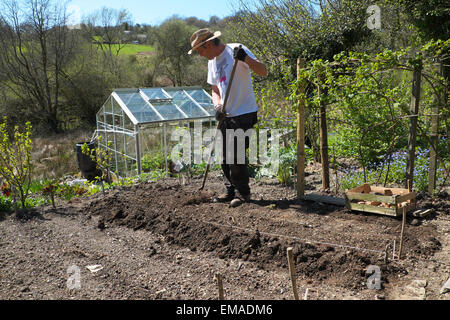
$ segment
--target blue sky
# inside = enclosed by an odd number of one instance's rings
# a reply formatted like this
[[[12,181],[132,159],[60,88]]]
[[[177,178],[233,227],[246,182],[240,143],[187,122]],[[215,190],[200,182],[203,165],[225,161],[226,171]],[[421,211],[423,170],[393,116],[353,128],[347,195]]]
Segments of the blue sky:
[[[234,12],[232,4],[237,0],[143,0],[72,0],[68,2],[68,11],[72,13],[73,20],[74,24],[78,23],[82,16],[89,14],[104,7],[119,9],[126,9],[131,13],[134,23],[153,25],[158,25],[170,16],[177,15],[181,17],[188,17],[193,16],[208,21],[211,16],[217,16],[221,18],[230,15]]]

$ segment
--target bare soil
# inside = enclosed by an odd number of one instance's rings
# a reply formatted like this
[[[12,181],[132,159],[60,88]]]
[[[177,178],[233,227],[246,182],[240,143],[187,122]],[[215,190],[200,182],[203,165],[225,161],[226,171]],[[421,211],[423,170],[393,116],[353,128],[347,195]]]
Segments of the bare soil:
[[[401,218],[351,211],[339,206],[296,199],[294,186],[282,186],[274,180],[251,181],[252,201],[232,209],[228,204],[212,202],[212,198],[223,191],[222,179],[219,173],[213,171],[209,176],[204,192],[199,192],[201,177],[194,178],[190,184],[182,185],[176,177],[153,183],[144,183],[130,187],[122,187],[92,196],[73,199],[68,202],[58,202],[56,209],[48,206],[22,211],[19,215],[0,213],[0,299],[217,299],[216,273],[222,274],[226,299],[242,299],[277,300],[293,298],[286,254],[287,247],[293,247],[298,290],[302,299],[308,291],[307,299],[329,300],[346,299],[370,300],[375,299],[407,299],[450,300],[450,293],[440,295],[440,290],[450,274],[450,199],[445,191],[434,199],[418,194],[418,208],[430,208],[433,212],[425,218],[407,217],[402,260],[392,259],[392,243],[396,240],[398,250],[401,227]],[[320,173],[308,172],[307,192],[320,192]],[[370,287],[368,283],[372,275],[370,266],[377,266],[381,273],[380,289]],[[69,286],[75,274],[73,270],[79,270],[79,287]],[[94,273],[85,267],[99,264],[102,269]],[[384,252],[388,245],[387,264]]]

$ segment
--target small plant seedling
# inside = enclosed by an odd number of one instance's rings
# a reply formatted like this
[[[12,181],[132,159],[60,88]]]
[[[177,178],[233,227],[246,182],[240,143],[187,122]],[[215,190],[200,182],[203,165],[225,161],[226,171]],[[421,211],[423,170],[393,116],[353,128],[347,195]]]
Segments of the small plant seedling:
[[[42,190],[43,195],[50,197],[50,198],[52,205],[53,208],[56,209],[55,202],[55,191],[57,188],[56,182],[50,181],[47,185],[46,184]]]

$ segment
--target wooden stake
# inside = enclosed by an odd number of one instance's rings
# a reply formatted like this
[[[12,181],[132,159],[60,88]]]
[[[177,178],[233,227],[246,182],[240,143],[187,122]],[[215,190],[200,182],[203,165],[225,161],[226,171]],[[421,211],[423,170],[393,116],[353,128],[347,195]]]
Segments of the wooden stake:
[[[307,300],[308,298],[309,287],[308,289],[307,287],[304,295],[303,300]]]
[[[289,269],[291,279],[293,290],[294,298],[295,300],[299,300],[299,299],[296,282],[296,274],[294,266],[293,255],[292,251],[293,249],[294,248],[290,247],[288,248],[287,249],[287,254]]]
[[[322,189],[329,189],[330,187],[329,167],[328,146],[328,139],[326,115],[326,105],[320,100],[320,116],[319,120],[320,130],[320,149],[322,173]],[[318,85],[318,92],[319,98],[324,90]]]
[[[407,184],[409,180],[413,181],[414,173],[415,152],[417,132],[417,128],[419,107],[420,96],[421,82],[421,73],[423,67],[419,66],[415,68],[413,75],[412,94],[410,106],[410,112],[411,116],[410,121],[410,129],[408,139],[407,167],[406,168],[406,179],[405,184]]]
[[[303,196],[305,191],[305,153],[304,149],[305,143],[305,102],[303,99],[299,99],[298,103],[297,122],[297,182],[296,187],[297,193],[297,197]],[[300,70],[305,68],[305,59],[299,58],[297,60],[297,79],[301,78],[300,77]],[[299,95],[303,94],[305,90],[303,84],[298,90]]]
[[[431,125],[430,145],[429,176],[429,181],[428,194],[433,195],[436,184],[437,157],[437,149],[439,133],[439,125],[440,99],[435,93],[433,101],[434,105],[432,108]],[[439,73],[442,77],[443,73],[443,62],[441,59],[439,62]]]
[[[51,201],[53,209],[56,209],[54,195],[54,188],[52,184],[51,187],[50,193],[51,197]]]
[[[335,194],[338,194],[339,185],[338,176],[338,169],[336,160],[335,149],[333,145],[333,163],[335,171]]]
[[[385,249],[384,262],[385,266],[388,262],[388,251],[390,246],[391,245],[387,244]]]
[[[399,257],[399,259],[402,259],[403,240],[404,231],[406,218],[406,207],[403,207],[403,210],[402,225],[400,239]]]
[[[224,300],[224,292],[223,288],[222,275],[220,273],[216,273],[215,277],[216,277],[218,288],[219,301],[220,300]]]
[[[392,259],[395,260],[396,245],[396,241],[394,238],[393,243],[393,248],[392,255]]]

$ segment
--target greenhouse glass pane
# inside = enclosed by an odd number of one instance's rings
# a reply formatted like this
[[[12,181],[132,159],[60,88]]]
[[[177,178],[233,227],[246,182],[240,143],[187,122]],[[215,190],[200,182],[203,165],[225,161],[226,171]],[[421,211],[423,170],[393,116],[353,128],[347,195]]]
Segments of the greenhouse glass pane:
[[[131,131],[134,131],[134,125],[130,119],[127,115],[124,115],[124,128]]]
[[[161,120],[155,112],[151,108],[138,92],[116,92],[128,108],[133,115],[134,115],[138,122],[144,122],[159,121]]]
[[[176,106],[170,103],[151,103],[154,107],[162,116],[164,118],[167,120],[182,119],[186,118],[176,107]]]
[[[126,161],[126,165],[128,169],[126,176],[131,176],[136,174],[137,168],[136,161],[132,160],[131,160],[127,158]]]
[[[124,160],[123,157],[118,155],[117,168],[116,167],[117,172],[119,175],[120,176],[124,176],[124,162],[123,164]]]
[[[136,141],[134,137],[126,135],[125,138],[125,142],[124,149],[126,149],[127,155],[133,158],[136,158]]]
[[[96,117],[98,122],[105,122],[104,112],[105,106],[102,106],[102,107],[97,113]]]
[[[198,102],[205,103],[211,103],[211,98],[202,90],[199,89],[195,90],[186,90],[187,93]]]
[[[212,102],[212,99],[201,89],[196,89],[198,90],[186,90],[187,93],[209,113],[214,116],[215,112]]]
[[[108,113],[105,116],[105,123],[109,125],[112,125],[113,123],[113,121],[112,114]]]
[[[190,100],[186,101],[175,102],[175,99],[174,102],[175,103],[191,118],[203,117],[207,116],[198,106],[197,104]]]
[[[122,116],[115,114],[114,117],[114,124],[116,128],[122,128],[122,125],[123,121]]]
[[[116,99],[111,99],[112,101],[112,109],[114,114],[121,115],[122,113],[122,109],[117,101],[114,100]]]
[[[194,118],[207,116],[196,103],[192,101],[186,93],[182,90],[169,90],[170,94],[171,94],[173,99],[173,103],[177,105],[181,109],[190,117]]]
[[[139,89],[150,99],[164,99],[171,98],[164,94],[164,93],[161,88],[142,88],[144,89]]]
[[[107,101],[106,101],[104,105],[105,107],[105,112],[107,112],[111,113],[112,111],[112,100],[113,100],[110,96]]]
[[[125,153],[125,147],[123,141],[124,141],[123,136],[124,135],[119,132],[117,132],[115,133],[116,149],[114,149],[118,152],[123,153]]]
[[[105,134],[105,139],[103,141],[104,144],[109,147],[114,148],[114,133],[109,130]]]
[[[138,122],[143,123],[148,122],[161,121],[161,118],[151,109],[148,110],[144,112],[138,112],[134,113],[134,115],[138,121]]]
[[[214,107],[212,103],[199,103],[205,110],[206,111],[212,116],[216,115],[215,114],[215,112]]]

